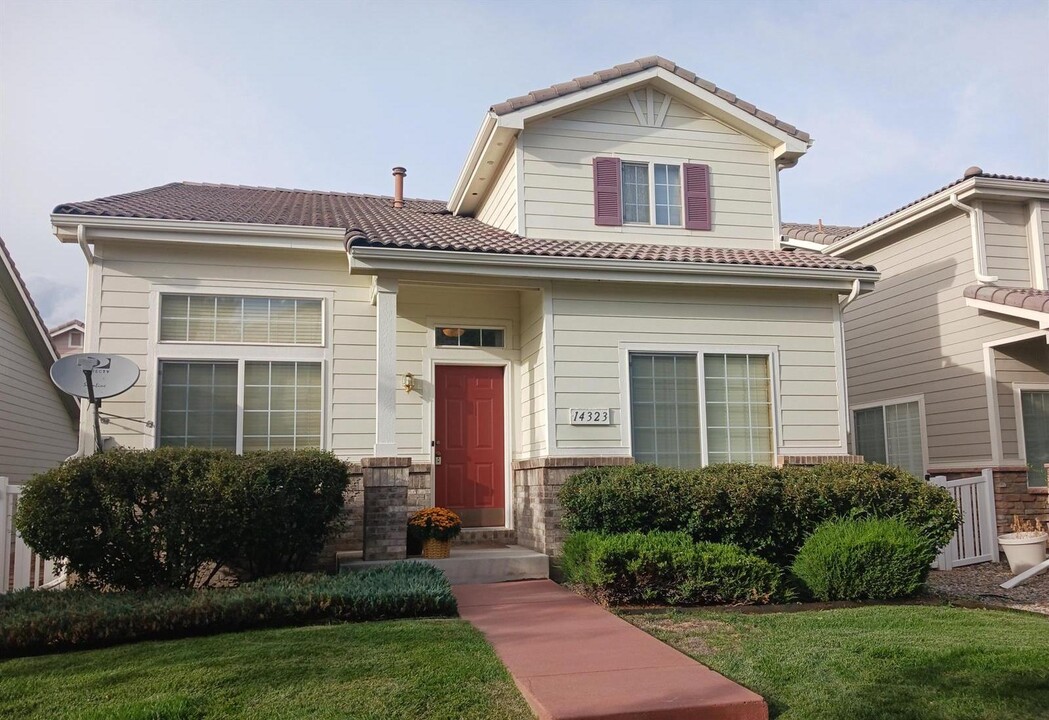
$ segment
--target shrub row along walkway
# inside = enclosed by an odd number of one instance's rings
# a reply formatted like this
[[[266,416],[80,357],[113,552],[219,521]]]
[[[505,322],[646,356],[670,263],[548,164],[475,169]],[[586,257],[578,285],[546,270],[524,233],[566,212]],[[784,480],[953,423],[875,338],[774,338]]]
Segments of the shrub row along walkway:
[[[509,670],[523,695],[541,720],[599,718],[659,720],[664,718],[716,720],[768,720],[768,709],[763,699],[587,600],[545,579],[519,582],[453,587],[461,616],[483,632]]]

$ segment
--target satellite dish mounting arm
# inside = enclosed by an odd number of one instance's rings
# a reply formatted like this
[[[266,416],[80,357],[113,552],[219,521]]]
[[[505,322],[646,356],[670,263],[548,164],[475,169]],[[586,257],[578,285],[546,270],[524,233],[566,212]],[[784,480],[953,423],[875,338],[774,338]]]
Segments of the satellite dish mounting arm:
[[[93,368],[86,368],[82,370],[85,375],[89,404],[94,406],[93,418],[96,448],[97,452],[101,453],[103,450],[103,443],[100,425],[100,417],[101,399],[95,399],[92,378]]]

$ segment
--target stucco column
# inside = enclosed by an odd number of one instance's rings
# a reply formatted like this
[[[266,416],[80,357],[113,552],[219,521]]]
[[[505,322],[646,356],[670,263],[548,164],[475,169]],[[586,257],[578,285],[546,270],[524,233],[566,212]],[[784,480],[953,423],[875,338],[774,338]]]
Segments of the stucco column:
[[[375,457],[395,457],[398,453],[396,434],[396,411],[398,380],[397,375],[397,339],[396,335],[398,282],[394,279],[376,278],[374,302],[376,309],[376,429],[374,451]]]

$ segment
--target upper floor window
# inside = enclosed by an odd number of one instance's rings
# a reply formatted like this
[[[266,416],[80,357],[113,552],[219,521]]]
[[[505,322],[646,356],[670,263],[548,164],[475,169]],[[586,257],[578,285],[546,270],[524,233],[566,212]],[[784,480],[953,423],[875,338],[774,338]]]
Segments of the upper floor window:
[[[322,323],[321,300],[313,299],[166,294],[161,297],[160,320],[160,341],[241,344],[302,345],[322,345]]]
[[[594,216],[596,225],[615,226],[630,224],[682,227],[691,230],[712,230],[711,175],[709,165],[691,163],[675,164],[624,161],[616,157],[595,157],[593,161],[594,181]]]
[[[854,440],[855,452],[869,461],[894,465],[919,478],[923,477],[925,472],[921,417],[919,401],[898,402],[854,410]]]
[[[621,167],[622,179],[623,223],[653,224],[663,226],[680,226],[682,222],[682,200],[681,165],[639,163],[635,162],[623,162]]]
[[[70,331],[68,342],[68,347],[73,348],[83,348],[83,333],[77,330]]]

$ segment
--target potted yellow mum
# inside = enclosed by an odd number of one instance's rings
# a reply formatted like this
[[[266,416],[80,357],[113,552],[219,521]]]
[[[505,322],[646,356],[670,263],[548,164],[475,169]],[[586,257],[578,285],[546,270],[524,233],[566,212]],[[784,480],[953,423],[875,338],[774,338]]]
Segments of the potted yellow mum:
[[[450,557],[450,540],[460,534],[462,525],[461,518],[454,512],[446,508],[430,507],[418,511],[412,515],[409,521],[409,532],[413,537],[422,541],[422,554],[423,558],[437,559]]]

